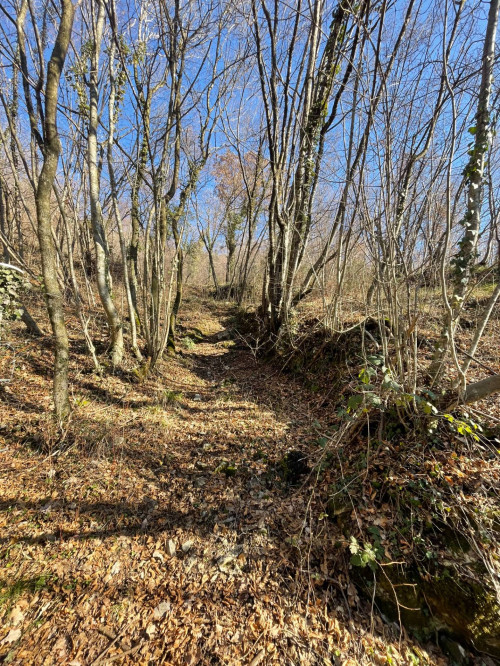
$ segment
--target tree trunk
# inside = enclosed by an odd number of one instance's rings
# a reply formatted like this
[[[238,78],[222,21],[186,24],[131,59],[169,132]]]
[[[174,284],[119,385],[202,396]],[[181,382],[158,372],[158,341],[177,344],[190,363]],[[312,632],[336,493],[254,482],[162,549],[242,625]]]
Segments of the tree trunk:
[[[464,402],[468,404],[476,402],[493,394],[500,392],[500,373],[471,384],[467,386],[464,396]]]
[[[99,120],[98,115],[98,73],[99,59],[105,15],[105,8],[102,0],[97,0],[97,17],[95,26],[94,47],[91,59],[91,70],[89,76],[90,110],[89,117],[88,156],[90,205],[92,227],[96,258],[97,283],[99,295],[106,314],[111,336],[111,356],[113,365],[119,365],[123,355],[123,332],[120,317],[115,307],[111,292],[109,266],[109,251],[102,216],[102,212],[99,197],[99,176],[97,130]]]
[[[122,259],[124,284],[127,300],[127,304],[129,313],[132,349],[137,359],[142,362],[142,356],[138,347],[137,341],[136,312],[136,303],[134,304],[129,274],[129,268],[127,260],[127,252],[124,235],[122,219],[118,202],[118,194],[113,161],[113,153],[114,135],[116,120],[116,111],[115,107],[117,91],[117,84],[114,60],[115,54],[115,44],[113,40],[109,53],[109,67],[110,89],[108,109],[109,109],[109,133],[107,149],[107,156],[109,177],[113,210],[117,225]],[[112,15],[114,16],[114,1]]]
[[[177,265],[176,288],[176,293],[170,316],[170,323],[167,346],[167,349],[170,354],[175,354],[176,350],[175,345],[175,337],[177,317],[182,300],[183,288],[184,254],[181,245],[181,240],[178,225],[178,219],[172,219],[172,228],[175,245],[177,253]]]
[[[21,319],[25,325],[29,333],[37,337],[41,337],[43,334],[36,322],[23,304],[21,304],[22,313],[21,314]]]
[[[7,194],[2,176],[0,175],[0,234],[2,238],[8,238],[7,219],[7,205],[6,196]],[[3,242],[3,257],[4,261],[8,263],[10,260],[10,255],[7,244]]]
[[[18,180],[15,178],[13,198],[13,215],[15,222],[15,226],[17,234],[17,252],[22,259],[23,257],[23,249],[24,243],[21,226],[21,197]],[[18,62],[13,66],[12,83],[12,99],[10,112],[12,127],[17,135],[19,111],[18,88]],[[15,133],[11,132],[11,144],[12,162],[16,173],[19,173],[20,168],[18,150]],[[16,54],[16,61],[19,60],[19,47]]]
[[[144,102],[144,109],[142,117],[143,125],[143,133],[137,163],[135,176],[132,183],[131,194],[131,234],[128,252],[128,268],[130,280],[130,284],[131,296],[135,312],[137,329],[140,330],[140,319],[138,309],[137,297],[138,287],[138,255],[140,236],[140,228],[139,193],[147,161],[149,134],[149,123],[151,100],[149,95]]]
[[[56,124],[58,92],[59,83],[71,35],[74,13],[74,8],[71,0],[62,0],[62,15],[53,51],[47,69],[47,80],[45,94],[45,111],[43,145],[44,149],[44,158],[35,198],[38,225],[37,229],[40,247],[45,294],[50,321],[54,337],[55,349],[54,379],[53,390],[55,412],[58,419],[62,420],[68,415],[70,408],[68,393],[68,373],[69,347],[66,327],[64,319],[63,300],[57,278],[57,255],[52,233],[51,216],[51,195],[61,148]]]
[[[433,381],[437,381],[444,368],[446,358],[452,344],[454,334],[459,322],[471,276],[476,261],[477,247],[481,223],[481,209],[483,197],[484,171],[489,144],[491,140],[490,101],[492,85],[496,37],[500,0],[491,0],[490,5],[482,61],[481,80],[474,133],[474,146],[470,153],[470,159],[464,173],[468,183],[467,206],[466,213],[461,223],[465,230],[459,245],[459,250],[453,262],[455,271],[454,292],[448,307],[446,321],[436,347],[433,360],[429,371]]]

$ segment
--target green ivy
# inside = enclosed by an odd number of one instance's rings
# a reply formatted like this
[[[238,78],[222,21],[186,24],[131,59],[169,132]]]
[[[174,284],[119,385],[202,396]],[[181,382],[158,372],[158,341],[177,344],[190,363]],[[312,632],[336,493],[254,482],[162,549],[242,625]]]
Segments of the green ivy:
[[[21,318],[23,310],[20,304],[22,293],[29,289],[29,284],[22,273],[12,268],[2,266],[0,269],[0,322],[7,320],[15,320]]]

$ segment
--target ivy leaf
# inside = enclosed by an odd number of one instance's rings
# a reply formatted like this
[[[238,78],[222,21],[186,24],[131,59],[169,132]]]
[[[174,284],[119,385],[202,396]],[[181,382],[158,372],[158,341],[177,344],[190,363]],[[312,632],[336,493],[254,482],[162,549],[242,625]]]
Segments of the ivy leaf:
[[[359,394],[355,394],[357,395],[350,396],[348,400],[347,407],[348,405],[348,410],[356,410],[361,404],[363,400],[363,395]]]

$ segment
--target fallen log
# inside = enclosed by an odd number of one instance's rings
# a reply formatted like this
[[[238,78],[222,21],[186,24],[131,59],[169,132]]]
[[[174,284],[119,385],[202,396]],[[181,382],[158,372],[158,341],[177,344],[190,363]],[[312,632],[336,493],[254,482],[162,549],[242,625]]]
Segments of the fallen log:
[[[497,374],[468,385],[465,391],[463,401],[467,404],[473,403],[478,401],[500,391],[500,374]]]

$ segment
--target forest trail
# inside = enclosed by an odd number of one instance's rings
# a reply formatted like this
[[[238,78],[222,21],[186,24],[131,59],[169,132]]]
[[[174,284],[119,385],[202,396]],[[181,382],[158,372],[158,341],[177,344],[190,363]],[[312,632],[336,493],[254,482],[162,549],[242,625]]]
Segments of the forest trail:
[[[0,662],[21,664],[253,664],[330,664],[387,663],[412,663],[409,655],[421,654],[421,663],[440,663],[440,659],[400,639],[393,625],[385,624],[356,593],[338,562],[339,554],[327,523],[318,519],[313,474],[292,487],[280,478],[279,462],[288,450],[308,451],[320,435],[329,414],[317,406],[318,395],[310,394],[225,334],[231,312],[227,305],[189,299],[180,322],[180,355],[165,362],[158,377],[139,383],[126,375],[100,378],[90,372],[84,350],[73,372],[78,393],[74,397],[76,407],[67,437],[68,450],[47,455],[27,446],[45,416],[46,405],[36,403],[35,395],[50,395],[50,354],[35,341],[23,349],[21,371],[2,395],[3,427],[0,431],[1,497],[0,588]],[[323,549],[322,561],[315,554],[316,543]],[[4,442],[7,431],[18,437]]]

